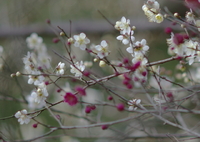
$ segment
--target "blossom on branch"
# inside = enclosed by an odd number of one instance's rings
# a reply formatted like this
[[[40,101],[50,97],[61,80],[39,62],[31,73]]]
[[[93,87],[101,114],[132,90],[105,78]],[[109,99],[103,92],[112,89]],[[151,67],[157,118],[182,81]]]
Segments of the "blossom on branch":
[[[128,45],[126,44],[130,43],[130,40],[132,43],[135,39],[134,35],[133,37],[134,32],[132,29],[130,33],[123,34],[118,36],[116,39],[121,41],[124,45]]]
[[[33,75],[29,75],[28,85],[29,84],[33,84],[37,86],[38,85],[44,81],[45,79],[45,77],[41,75],[38,75],[42,73],[40,71],[36,71],[34,76],[34,73]]]
[[[171,38],[169,39],[167,39],[167,43],[170,49],[174,51],[171,51],[175,53],[179,56],[183,56],[184,55],[186,46],[185,47],[185,42],[188,38],[188,37],[182,34],[178,34],[177,32],[177,34],[171,33]]]
[[[30,95],[29,94],[26,98],[26,99],[28,102],[28,107],[33,110],[36,109],[38,109],[44,107],[46,103],[45,101],[40,102],[39,105],[36,101],[35,103],[35,98],[34,98]],[[32,94],[32,93],[31,92],[31,94]]]
[[[117,21],[115,25],[115,28],[120,31],[121,34],[125,35],[126,34],[130,34],[131,30],[130,24],[130,20],[125,18],[126,17],[122,17],[121,20],[122,21]]]
[[[65,63],[63,63],[59,62],[58,66],[56,68],[56,74],[61,75],[65,74],[64,73]]]
[[[131,110],[136,110],[138,107],[139,104],[140,106],[141,100],[139,99],[132,99],[134,100],[129,100],[127,104],[129,105],[129,106],[128,110],[133,111]]]
[[[102,43],[100,45],[96,45],[95,47],[97,51],[97,54],[100,59],[102,59],[107,56],[109,55],[110,51],[108,49],[108,45],[106,41],[104,40],[100,42]]]
[[[80,33],[80,35],[74,35],[74,40],[75,38],[74,45],[75,47],[79,47],[81,50],[85,50],[86,49],[86,45],[91,42],[90,41],[86,36],[85,33]]]
[[[33,101],[39,104],[44,102],[48,96],[48,94],[45,83],[43,83],[45,82],[41,83],[38,85],[38,89],[36,91],[32,92],[31,97],[35,100]]]
[[[36,70],[35,64],[37,63],[35,58],[35,54],[30,52],[28,52],[26,56],[23,58],[23,62],[25,66],[26,67],[24,67],[26,72],[31,74],[36,72],[37,68]]]
[[[144,56],[149,49],[149,47],[150,46],[146,45],[146,40],[144,39],[140,40],[142,41],[138,41],[132,45],[132,44],[129,45],[131,46],[126,49],[127,51],[128,52],[134,56],[138,54],[144,54]]]
[[[76,77],[81,77],[82,75],[82,73],[85,69],[85,65],[84,67],[83,61],[79,62],[81,63],[77,62],[73,65],[70,65],[71,68],[70,72],[76,75],[74,76]]]
[[[154,0],[148,0],[147,3],[142,6],[142,9],[147,17],[148,17],[149,21],[149,22],[153,22],[160,23],[164,20],[163,16],[160,12],[160,8],[159,8],[160,6],[158,2]]]
[[[18,111],[15,115],[15,116],[18,120],[18,121],[21,125],[25,123],[26,124],[28,124],[30,121],[31,117],[27,115],[27,110],[23,109],[24,110]]]

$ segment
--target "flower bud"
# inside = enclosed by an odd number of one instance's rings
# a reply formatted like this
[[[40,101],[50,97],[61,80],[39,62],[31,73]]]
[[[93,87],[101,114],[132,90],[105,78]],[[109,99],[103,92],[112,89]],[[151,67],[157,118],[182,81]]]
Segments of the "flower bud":
[[[53,38],[52,42],[53,40],[53,43],[57,43],[61,40],[58,38]]]
[[[171,34],[172,30],[170,27],[166,27],[165,30],[166,35],[167,34]]]
[[[101,126],[102,130],[106,130],[108,127],[108,125],[103,125]]]
[[[64,32],[60,32],[60,36],[65,36],[65,33]]]
[[[124,109],[124,104],[121,103],[116,106],[118,110],[119,111],[123,111]]]
[[[85,113],[90,113],[92,109],[91,108],[90,106],[86,106],[85,111]]]
[[[47,24],[51,24],[51,23],[50,19],[47,19],[46,22]]]
[[[16,74],[16,76],[20,76],[22,74],[18,71]]]
[[[135,30],[137,28],[134,26],[132,26],[132,30]]]
[[[108,98],[107,99],[111,101],[112,99],[113,101],[113,97],[112,96],[108,96]]]
[[[104,67],[106,64],[102,59],[99,64],[100,67]]]
[[[38,124],[36,123],[32,125],[33,128],[37,128]]]
[[[71,37],[72,38],[68,38],[67,43],[69,45],[70,45],[74,43],[74,39]]]
[[[12,77],[12,78],[16,76],[17,75],[13,73],[9,76],[11,77]]]
[[[96,62],[100,60],[98,58],[93,58],[95,59],[92,61]]]
[[[174,13],[174,17],[175,17],[179,18],[179,14],[178,13]]]

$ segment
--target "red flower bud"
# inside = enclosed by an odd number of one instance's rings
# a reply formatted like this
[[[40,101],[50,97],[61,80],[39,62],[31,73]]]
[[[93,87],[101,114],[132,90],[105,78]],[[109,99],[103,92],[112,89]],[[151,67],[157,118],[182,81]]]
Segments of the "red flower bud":
[[[121,103],[116,106],[118,110],[119,111],[123,111],[124,109],[124,104]]]

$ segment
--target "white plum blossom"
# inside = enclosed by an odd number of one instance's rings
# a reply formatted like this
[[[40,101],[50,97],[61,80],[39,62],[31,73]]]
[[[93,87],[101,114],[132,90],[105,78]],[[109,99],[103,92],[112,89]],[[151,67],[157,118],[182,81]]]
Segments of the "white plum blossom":
[[[174,52],[177,55],[183,57],[181,56],[185,56],[187,57],[186,59],[188,60],[188,64],[191,65],[193,64],[195,60],[199,60],[200,59],[199,54],[200,46],[198,42],[197,41],[189,40],[187,36],[182,34],[175,34],[171,33],[171,38],[169,39],[167,39],[168,46],[169,46],[168,50],[171,52],[168,52],[172,55]]]
[[[36,71],[37,70],[35,66],[37,62],[35,58],[36,58],[34,53],[32,53],[28,52],[26,56],[23,58],[23,63],[25,64],[25,68],[24,66],[26,72],[30,74],[34,74]]]
[[[45,103],[47,102],[43,101],[38,104],[36,101],[35,103],[35,98],[34,98],[30,95],[29,94],[26,98],[28,102],[28,107],[33,110],[36,109],[38,109],[43,107],[47,104]],[[32,93],[31,92],[31,94],[32,94]]]
[[[195,22],[195,18],[194,20],[195,15],[191,12],[186,12],[186,17],[185,15],[186,21],[190,23]]]
[[[127,104],[129,105],[129,106],[128,110],[131,111],[135,110],[139,107],[137,106],[140,105],[141,101],[140,99],[131,99],[133,100],[129,100]]]
[[[162,14],[160,13],[159,13],[155,15],[155,21],[156,23],[160,23],[163,22],[164,19]]]
[[[144,54],[144,56],[149,49],[149,47],[150,46],[146,45],[146,40],[144,39],[140,40],[142,41],[138,41],[132,45],[132,44],[129,45],[131,46],[126,49],[128,53],[133,54],[135,54],[132,56],[139,54]]]
[[[131,40],[133,42],[135,39],[134,35],[133,37],[134,32],[133,29],[130,33],[130,34],[119,35],[116,39],[121,41],[124,45],[127,45]]]
[[[45,83],[43,82],[39,84],[37,90],[32,92],[31,95],[31,96],[34,100],[34,102],[39,104],[44,102],[48,96],[48,94]]]
[[[186,46],[185,43],[186,40],[183,35],[179,34],[177,34],[171,33],[171,38],[169,39],[167,39],[167,43],[168,45],[171,50],[171,52],[173,51],[175,53],[179,56],[183,56],[184,55]]]
[[[61,75],[65,74],[64,73],[65,65],[65,63],[63,63],[59,62],[58,66],[56,68],[56,74]]]
[[[198,51],[200,48],[199,47],[199,43],[197,42],[195,42],[191,40],[187,41],[185,43],[186,48],[185,49],[185,53],[188,57],[187,60],[189,61],[188,64],[191,65],[194,61],[196,57],[198,58],[195,54],[199,55],[196,53],[200,51]]]
[[[45,78],[44,76],[38,74],[41,74],[41,72],[37,71],[36,70],[35,75],[29,75],[28,85],[29,84],[33,84],[37,86],[38,85],[43,82],[44,82]]]
[[[81,50],[85,50],[86,48],[86,44],[90,43],[90,40],[86,37],[85,33],[80,33],[80,35],[74,35],[74,39],[75,39],[74,45],[75,47],[79,47]]]
[[[38,64],[37,65],[46,68],[44,69],[49,69],[51,67],[50,60],[51,62],[51,57],[46,53],[48,52],[39,52],[38,55]]]
[[[126,17],[122,17],[121,20],[122,21],[117,21],[115,25],[115,28],[120,31],[120,33],[125,35],[126,34],[130,34],[131,30],[130,24],[130,20],[125,18]]]
[[[31,36],[26,38],[27,46],[31,49],[32,49],[36,48],[42,44],[43,41],[44,40],[35,33],[33,33],[30,35]]]
[[[194,56],[196,52],[199,48],[199,43],[197,42],[195,42],[191,40],[187,41],[186,40],[185,45],[186,47],[185,52],[187,56],[191,56],[190,55]]]
[[[40,43],[42,44],[39,44],[35,50],[39,53],[37,54],[42,53],[47,53],[47,48],[45,44],[44,43]]]
[[[15,113],[15,117],[19,120],[18,121],[21,125],[24,124],[28,124],[30,121],[31,117],[27,115],[27,110],[24,109]]]
[[[98,52],[95,47],[97,46],[95,44],[91,44],[90,46],[91,54],[92,55],[96,54],[95,55],[95,57]]]
[[[106,41],[104,40],[102,41],[101,41],[100,45],[96,45],[95,47],[97,51],[97,54],[100,59],[102,59],[107,56],[109,55],[110,51],[108,49],[108,45]]]
[[[70,70],[71,73],[75,74],[75,77],[81,77],[82,76],[82,73],[85,70],[85,67],[83,61],[81,61],[80,63],[78,62],[75,63],[74,66],[73,65],[70,65],[71,68],[71,70]],[[74,67],[74,66],[76,66]]]
[[[136,56],[132,59],[132,63],[135,64],[138,62],[140,62],[140,66],[146,66],[146,65],[148,61],[144,56],[143,54],[136,54]]]
[[[158,10],[160,7],[159,3],[155,0],[148,0],[147,2],[148,8],[152,8]]]

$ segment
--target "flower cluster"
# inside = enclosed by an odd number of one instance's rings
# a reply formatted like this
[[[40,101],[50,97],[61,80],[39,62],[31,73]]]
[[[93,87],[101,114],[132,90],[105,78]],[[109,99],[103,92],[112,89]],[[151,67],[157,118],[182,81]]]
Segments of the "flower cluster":
[[[164,20],[163,16],[160,12],[160,7],[159,3],[155,0],[148,0],[142,7],[142,9],[147,17],[148,17],[149,21],[152,22],[160,23]]]
[[[44,75],[43,76],[44,71],[50,68],[50,57],[47,52],[47,49],[44,43],[43,44],[43,39],[40,37],[35,33],[33,33],[26,39],[27,45],[29,48],[33,50],[32,52],[28,52],[26,56],[23,58],[24,68],[25,72],[27,73],[29,78],[28,80],[28,84],[34,84],[36,88],[36,90],[32,91],[30,95],[26,97],[26,98],[28,102],[28,106],[32,109],[36,108],[40,108],[46,105],[46,102],[45,102],[48,96],[45,80],[46,79]],[[21,110],[23,111],[18,111],[15,116],[21,124],[26,124],[30,121],[30,117],[26,116],[27,112],[26,110]],[[60,69],[61,67],[59,74],[63,73],[65,71],[62,71],[63,67],[62,63]]]
[[[188,61],[188,64],[191,65],[196,59],[196,61],[200,61],[200,46],[198,42],[188,38],[188,36],[184,34],[182,34],[176,33],[178,34],[171,33],[171,38],[169,39],[167,39],[167,41],[169,48],[168,50],[170,55],[174,55],[175,54],[177,56],[182,57],[186,56]]]
[[[72,37],[68,38],[68,43],[69,45],[73,44],[75,47],[79,47],[82,50],[86,50],[86,49],[91,52],[91,54],[96,56],[101,59],[103,59],[103,58],[108,56],[110,53],[109,49],[108,48],[108,43],[104,40],[101,41],[100,45],[97,45],[91,44],[90,48],[92,49],[87,49],[87,46],[86,45],[90,43],[90,41],[85,34],[86,33],[81,33],[78,35],[74,35],[72,39]],[[71,65],[72,70],[71,71],[73,74],[74,70],[73,72],[73,68]],[[80,76],[80,72],[79,75],[77,73],[76,76]],[[75,64],[75,65],[76,66],[78,63]]]
[[[50,57],[47,52],[47,49],[45,45],[42,41],[43,41],[41,37],[37,37],[39,36],[35,33],[34,33],[29,37],[27,39],[27,44],[30,49],[34,49],[34,52],[29,52],[26,54],[28,55],[23,58],[23,61],[25,65],[25,71],[29,74],[37,74],[35,75],[42,73],[37,68],[46,69],[50,68]]]
[[[141,83],[145,83],[147,79],[147,72],[146,65],[147,63],[146,54],[149,49],[149,47],[145,39],[140,40],[142,41],[138,41],[134,42],[135,38],[133,35],[134,31],[135,27],[133,26],[134,28],[131,28],[130,24],[130,20],[125,18],[126,17],[122,17],[121,20],[122,21],[117,21],[115,25],[115,28],[120,31],[121,35],[116,38],[121,41],[122,41],[122,43],[126,45],[129,43],[129,47],[126,50],[127,52],[131,54],[133,58],[132,61],[132,65],[130,66],[125,65],[128,70],[134,71],[132,78],[134,80],[134,84],[139,87]],[[123,25],[125,24],[126,26]],[[130,84],[129,85],[130,87]]]
[[[28,113],[26,109],[16,112],[14,116],[20,124],[28,124],[32,118],[36,122],[31,126],[36,129],[38,125],[43,125],[50,130],[47,135],[54,131],[62,129],[79,128],[88,128],[101,126],[103,130],[110,129],[112,125],[125,122],[131,119],[138,119],[147,113],[152,116],[150,121],[154,120],[161,120],[169,125],[174,126],[185,131],[189,132],[191,136],[200,137],[197,131],[190,130],[186,123],[181,119],[185,116],[180,113],[189,113],[196,116],[200,113],[193,107],[194,110],[189,110],[187,104],[182,102],[188,102],[194,99],[198,108],[199,103],[197,94],[199,90],[198,84],[200,81],[200,66],[194,62],[200,62],[200,45],[198,37],[190,37],[190,32],[186,25],[180,25],[184,29],[186,34],[182,33],[174,33],[169,26],[166,30],[166,34],[171,34],[171,38],[167,39],[168,49],[169,54],[173,56],[166,59],[151,62],[148,58],[149,46],[146,39],[142,38],[138,40],[135,35],[136,26],[131,26],[131,21],[123,16],[120,20],[115,23],[114,27],[119,33],[116,40],[125,46],[124,53],[112,60],[108,57],[111,51],[109,49],[109,41],[105,40],[98,41],[98,44],[90,44],[90,40],[84,32],[73,36],[68,36],[64,30],[59,27],[61,31],[60,37],[54,38],[52,42],[56,43],[62,41],[66,50],[65,55],[60,55],[56,53],[64,61],[58,61],[52,68],[46,46],[43,42],[43,39],[35,33],[31,34],[26,40],[27,46],[30,50],[23,59],[24,67],[24,73],[16,72],[15,76],[22,75],[28,77],[28,84],[34,87],[30,94],[22,97],[24,99],[12,99],[15,101],[19,101],[27,104],[34,112]],[[160,11],[160,4],[155,0],[147,0],[142,9],[150,22],[161,23],[164,19]],[[185,21],[177,14],[164,16],[171,19],[176,18],[179,23],[183,22],[189,25],[192,30],[200,31],[200,22],[192,12],[198,9],[193,10],[190,4],[191,9],[186,14]],[[193,70],[189,74],[185,72],[172,76],[172,72],[158,65],[168,62],[180,59],[180,64],[176,68],[182,71],[187,67],[182,67],[187,64],[191,65],[197,69]],[[120,113],[124,111],[127,113],[134,113],[134,116],[123,118],[117,117],[118,120],[110,122],[103,122],[101,118],[104,114],[111,112],[114,106],[119,112],[113,111],[113,113]],[[67,120],[71,117],[79,118],[92,123],[92,125],[78,126],[67,126],[63,118],[68,115]],[[51,117],[55,119],[59,125],[53,126],[42,122],[38,117],[42,112],[48,110],[50,113]],[[81,52],[86,52],[94,57],[93,61],[77,60],[77,56],[72,51],[77,48]],[[137,128],[142,127],[152,136],[151,131],[142,123],[149,119],[144,118],[137,122],[133,121],[131,125],[136,126],[133,124],[138,123]],[[184,79],[183,83],[190,83],[198,86],[185,86],[175,82],[177,79]],[[57,105],[67,107],[61,104],[67,104],[74,107],[66,111],[67,108],[58,111]],[[173,121],[168,121],[171,115],[162,115],[168,113],[174,113],[177,123]],[[124,140],[124,134],[130,133],[128,125],[124,133],[120,134]],[[32,139],[38,139],[47,136],[44,134]],[[198,0],[184,0],[188,4]],[[98,70],[93,69],[97,63],[92,62],[99,62]],[[80,114],[80,109],[84,110],[86,117]],[[122,88],[117,81],[119,80],[124,84]],[[3,49],[0,45],[0,56],[2,55]],[[97,114],[97,120],[93,121],[93,117]],[[162,138],[161,135],[155,135],[155,138]],[[89,114],[96,109],[96,114]],[[130,96],[138,98],[129,100]],[[12,100],[11,96],[4,99]],[[64,81],[66,86],[61,86]],[[104,66],[104,71],[100,71]],[[167,138],[164,134],[163,138]],[[176,95],[180,92],[181,95]],[[140,104],[144,102],[147,104]],[[72,75],[69,75],[70,71]]]

